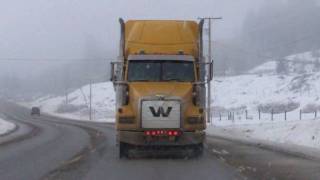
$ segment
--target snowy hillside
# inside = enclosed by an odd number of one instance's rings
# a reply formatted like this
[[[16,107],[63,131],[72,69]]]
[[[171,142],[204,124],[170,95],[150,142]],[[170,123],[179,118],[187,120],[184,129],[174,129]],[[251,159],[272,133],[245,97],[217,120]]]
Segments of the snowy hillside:
[[[313,53],[309,52],[290,56],[283,59],[282,72],[278,74],[279,62],[271,61],[263,64],[253,69],[246,75],[242,75],[240,76],[216,78],[214,86],[214,106],[227,109],[240,109],[255,110],[262,106],[271,105],[290,104],[296,108],[288,108],[287,111],[291,111],[295,109],[302,109],[312,111],[316,109],[320,109],[320,67],[317,66],[320,59],[312,56]]]
[[[257,67],[250,71],[245,75],[230,77],[216,78],[214,86],[214,112],[213,126],[208,127],[207,133],[230,138],[264,143],[268,142],[284,144],[285,146],[294,144],[312,148],[320,148],[320,119],[318,113],[320,110],[320,73],[319,62],[320,58],[315,57],[313,53],[307,52],[305,53],[289,56],[283,59],[281,63],[274,61],[267,62]],[[259,109],[261,113],[259,117]]]
[[[271,60],[249,71],[250,74],[273,74],[277,73],[277,66],[280,60],[280,63],[281,61],[283,65],[282,67],[282,71],[289,73],[293,73],[300,74],[318,72],[320,71],[320,50],[317,51],[309,52],[308,52],[292,55],[285,57],[281,59],[278,59],[278,61]]]
[[[214,85],[214,106],[222,107],[228,109],[247,108],[245,109],[253,110],[257,109],[259,106],[273,103],[286,104],[294,103],[298,104],[297,108],[305,108],[312,105],[320,106],[320,73],[313,73],[315,74],[310,74],[280,75],[245,75],[233,77],[217,78]]]
[[[45,112],[56,115],[77,119],[85,120],[89,120],[89,108],[90,90],[90,86],[88,85],[68,94],[68,105],[66,102],[66,96],[53,97],[49,96],[44,97],[36,100],[30,104],[34,106],[39,106],[43,112]],[[108,82],[106,83],[100,83],[92,85],[92,102],[93,116],[92,118],[96,121],[113,121],[115,104],[114,97],[115,96],[114,89],[112,83]]]

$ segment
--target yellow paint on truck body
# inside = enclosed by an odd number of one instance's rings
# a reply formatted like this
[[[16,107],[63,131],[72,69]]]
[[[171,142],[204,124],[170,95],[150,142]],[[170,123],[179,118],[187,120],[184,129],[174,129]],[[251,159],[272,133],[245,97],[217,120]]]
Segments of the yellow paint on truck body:
[[[177,55],[182,51],[184,55],[190,55],[194,57],[195,71],[195,79],[198,80],[199,73],[195,62],[198,61],[199,53],[198,43],[199,39],[199,32],[198,23],[194,21],[157,20],[130,20],[125,23],[125,46],[124,50],[125,54],[124,61],[124,81],[128,83],[129,91],[129,104],[120,107],[121,114],[117,108],[116,120],[116,129],[119,131],[120,141],[129,143],[134,139],[138,139],[138,137],[134,137],[128,141],[128,136],[121,136],[121,133],[140,132],[144,130],[141,125],[140,108],[139,104],[141,99],[158,95],[158,94],[165,97],[177,97],[181,99],[181,130],[190,133],[194,132],[196,137],[206,128],[206,121],[204,118],[204,113],[199,106],[195,106],[192,101],[193,85],[194,82],[177,82],[173,81],[169,82],[128,82],[128,59],[129,55],[141,54],[142,50],[144,55]],[[203,123],[194,124],[190,124],[186,121],[188,117],[199,117],[203,118]],[[119,117],[130,117],[134,118],[134,123],[119,123]],[[200,134],[200,139],[204,137]],[[201,143],[202,139],[200,142],[193,142],[196,143]],[[120,137],[126,137],[123,139]]]
[[[125,50],[126,58],[132,54],[139,54],[142,50],[146,54],[157,54],[176,55],[179,51],[183,51],[185,55],[191,55],[194,57],[198,57],[198,39],[199,34],[198,29],[198,24],[193,21],[185,21],[163,20],[132,20],[125,23]]]
[[[182,129],[189,131],[201,130],[205,129],[205,123],[195,125],[191,125],[186,122],[186,117],[194,117],[205,116],[199,113],[199,107],[193,105],[192,100],[192,83],[163,82],[133,82],[129,84],[129,104],[122,107],[123,113],[117,114],[119,119],[119,116],[128,117],[135,117],[135,122],[132,124],[121,124],[117,123],[117,130],[141,130],[141,122],[139,104],[141,98],[146,97],[154,96],[158,94],[164,95],[166,97],[177,97],[181,98],[182,108]]]

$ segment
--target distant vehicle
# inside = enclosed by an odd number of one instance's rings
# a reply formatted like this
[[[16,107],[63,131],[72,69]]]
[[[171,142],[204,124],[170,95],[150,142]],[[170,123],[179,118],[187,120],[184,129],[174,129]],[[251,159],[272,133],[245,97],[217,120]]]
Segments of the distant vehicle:
[[[40,117],[40,108],[38,107],[32,107],[31,110],[31,115],[39,115]]]
[[[203,150],[203,145],[205,138],[205,132],[207,117],[208,103],[205,96],[208,90],[206,84],[212,80],[212,61],[205,61],[203,54],[203,42],[202,38],[203,20],[198,23],[194,21],[164,20],[132,20],[125,22],[120,18],[121,29],[120,56],[119,61],[112,62],[111,79],[114,84],[116,92],[116,118],[117,140],[119,147],[119,154],[120,158],[128,155],[131,149],[138,147],[143,147],[146,149],[156,149],[160,147],[165,149],[169,149],[183,147],[180,149],[190,149],[197,154],[201,154]]]

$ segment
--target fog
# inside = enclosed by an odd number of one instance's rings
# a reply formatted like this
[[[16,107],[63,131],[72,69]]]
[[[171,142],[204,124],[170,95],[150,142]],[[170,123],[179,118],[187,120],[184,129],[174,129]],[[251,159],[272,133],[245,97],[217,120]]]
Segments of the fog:
[[[312,49],[320,49],[320,45],[313,37],[301,44],[297,43],[295,47],[279,48],[274,46],[282,47],[305,37],[297,34],[305,34],[312,37],[320,26],[317,21],[319,14],[319,8],[316,1],[310,0],[305,1],[299,0],[282,1],[278,0],[226,0],[222,1],[214,0],[204,0],[200,1],[194,0],[137,0],[133,1],[127,0],[109,1],[93,0],[89,1],[81,0],[30,0],[26,1],[18,0],[1,0],[0,5],[0,73],[1,92],[10,87],[28,92],[54,92],[61,93],[63,89],[68,88],[72,89],[87,83],[89,77],[94,77],[95,81],[104,81],[108,79],[108,62],[116,58],[118,50],[119,32],[118,18],[131,19],[191,19],[196,21],[198,17],[209,16],[220,16],[224,19],[214,22],[213,28],[214,42],[214,54],[216,65],[216,72],[224,72],[231,69],[236,73],[241,73],[255,65],[274,57],[279,58],[289,54]]]
[[[218,38],[224,38],[233,36],[236,32],[240,30],[241,23],[247,11],[256,7],[257,0],[243,0],[236,3],[230,0],[221,2],[217,1],[207,0],[200,2],[193,0],[186,1],[180,0],[176,0],[173,2],[169,0],[162,1],[150,0],[140,0],[132,2],[128,0],[112,1],[105,1],[95,0],[91,1],[77,0],[60,1],[38,0],[25,1],[17,0],[1,1],[0,12],[1,31],[0,32],[0,49],[1,59],[9,58],[30,59],[64,59],[91,58],[88,54],[88,44],[94,43],[100,53],[93,55],[96,57],[110,59],[114,58],[116,55],[119,36],[119,29],[118,18],[131,19],[196,19],[203,16],[222,16],[225,18],[224,22],[217,23],[215,36]]]

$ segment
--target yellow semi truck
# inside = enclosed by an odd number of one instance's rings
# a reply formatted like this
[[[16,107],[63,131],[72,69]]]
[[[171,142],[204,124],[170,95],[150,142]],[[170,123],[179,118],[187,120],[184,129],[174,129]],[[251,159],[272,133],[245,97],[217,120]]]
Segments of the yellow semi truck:
[[[161,149],[165,151],[178,148],[181,149],[190,149],[197,154],[201,154],[203,150],[203,145],[205,138],[205,131],[206,126],[208,105],[210,100],[206,99],[207,88],[207,84],[212,78],[212,61],[207,62],[203,56],[203,39],[202,41],[203,22],[172,20],[130,20],[126,22],[120,18],[121,31],[120,50],[120,55],[118,60],[111,63],[111,80],[113,81],[116,93],[116,120],[117,140],[119,147],[119,154],[120,158],[129,155],[130,151],[140,148],[147,149]]]

